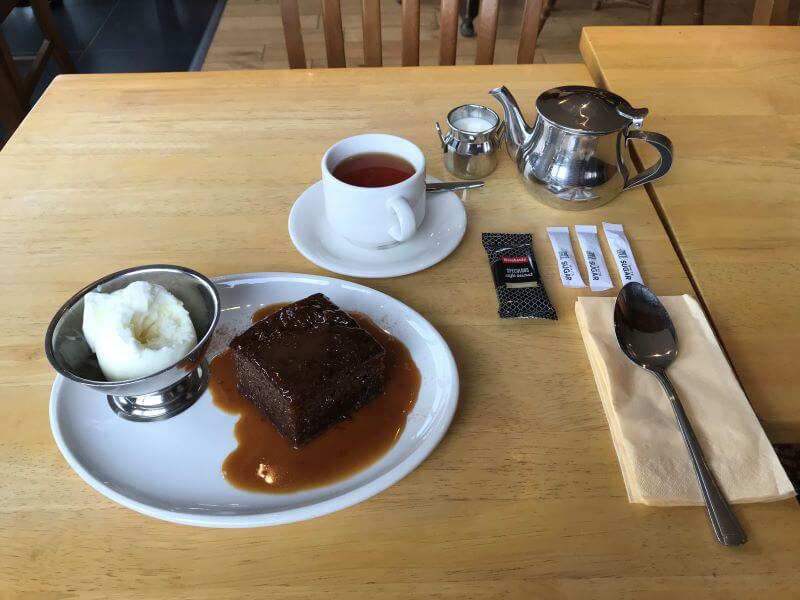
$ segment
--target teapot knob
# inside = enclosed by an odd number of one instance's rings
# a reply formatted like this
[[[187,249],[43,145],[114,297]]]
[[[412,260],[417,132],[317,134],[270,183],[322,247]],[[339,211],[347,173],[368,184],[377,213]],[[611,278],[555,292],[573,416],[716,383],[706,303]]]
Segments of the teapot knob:
[[[631,120],[631,127],[635,129],[640,129],[643,125],[644,118],[648,115],[649,111],[647,108],[634,108],[629,105],[617,106],[617,112],[621,115]]]

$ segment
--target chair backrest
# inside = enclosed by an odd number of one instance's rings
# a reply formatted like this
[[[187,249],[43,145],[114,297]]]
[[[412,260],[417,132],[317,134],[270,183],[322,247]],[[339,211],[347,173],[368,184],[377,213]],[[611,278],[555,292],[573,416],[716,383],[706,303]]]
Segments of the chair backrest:
[[[4,146],[5,141],[15,130],[24,117],[26,110],[22,103],[18,93],[18,86],[16,80],[12,79],[12,75],[13,71],[9,71],[4,59],[2,46],[0,49],[0,148]],[[0,47],[4,42],[2,35],[2,31],[0,31]]]
[[[322,19],[328,67],[346,67],[346,62],[340,0],[322,0]],[[361,0],[364,66],[383,66],[382,45],[380,0]],[[475,64],[489,64],[493,63],[498,24],[499,0],[480,0],[480,11],[477,21],[477,46]],[[298,0],[279,0],[289,64],[290,68],[305,68],[307,64],[301,28]],[[420,0],[402,0],[401,65],[406,66],[419,66],[420,46]],[[458,34],[459,0],[441,0],[440,10],[439,65],[455,65]],[[517,56],[517,63],[533,63],[543,0],[526,0],[522,16],[522,25]]]
[[[49,59],[52,55],[64,73],[75,73],[76,69],[73,61],[63,40],[54,17],[47,0],[30,0],[30,5],[37,24],[43,36],[43,42],[32,61],[21,61],[30,63],[25,76],[20,75],[17,69],[15,60],[5,38],[0,30],[0,69],[4,69],[6,77],[13,85],[17,96],[22,104],[27,106],[36,86],[44,74]],[[17,0],[0,0],[0,25],[18,5]]]
[[[5,19],[18,4],[18,0],[0,0],[0,23],[2,23]]]
[[[10,49],[4,37],[2,29],[0,29],[0,126],[4,130],[5,138],[0,130],[0,147],[2,147],[6,138],[10,136],[22,120],[26,111],[25,102],[22,92],[22,79],[16,69]],[[0,0],[0,26],[18,3],[14,0]]]

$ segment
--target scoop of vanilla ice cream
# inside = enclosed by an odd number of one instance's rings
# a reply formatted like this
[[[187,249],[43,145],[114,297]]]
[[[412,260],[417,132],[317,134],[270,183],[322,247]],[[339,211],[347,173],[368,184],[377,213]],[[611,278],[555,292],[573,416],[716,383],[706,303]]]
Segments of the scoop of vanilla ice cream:
[[[135,281],[124,288],[111,293],[89,292],[84,298],[83,332],[87,342],[96,355],[101,369],[108,380],[117,381],[147,376],[162,370],[176,363],[188,353],[197,342],[197,337],[188,312],[180,301],[162,286],[144,281]]]

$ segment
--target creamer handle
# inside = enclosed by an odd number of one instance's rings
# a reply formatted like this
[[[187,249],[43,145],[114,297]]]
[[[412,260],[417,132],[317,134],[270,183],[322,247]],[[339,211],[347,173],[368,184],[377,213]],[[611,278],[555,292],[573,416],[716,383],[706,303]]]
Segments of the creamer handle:
[[[446,142],[439,123],[435,121],[435,126],[439,137],[441,142],[442,147],[443,151],[446,147]]]

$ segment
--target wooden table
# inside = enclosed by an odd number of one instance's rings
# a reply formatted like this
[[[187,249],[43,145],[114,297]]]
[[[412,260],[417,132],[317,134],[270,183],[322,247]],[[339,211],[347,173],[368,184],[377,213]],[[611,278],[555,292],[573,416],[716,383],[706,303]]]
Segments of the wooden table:
[[[345,135],[378,130],[404,135],[419,144],[429,157],[431,175],[445,177],[433,124],[460,102],[487,102],[490,87],[506,83],[529,108],[540,91],[559,84],[590,82],[584,66],[521,66],[74,76],[58,77],[0,155],[0,276],[0,308],[6,322],[0,344],[0,386],[4,409],[0,427],[0,597],[22,594],[93,597],[227,597],[447,598],[617,597],[653,593],[779,595],[797,589],[798,506],[792,501],[736,509],[752,538],[744,548],[724,549],[715,543],[702,508],[654,509],[629,504],[573,312],[576,291],[562,289],[544,230],[550,224],[624,222],[646,281],[660,294],[686,293],[692,288],[644,190],[628,192],[608,206],[579,216],[538,205],[525,191],[514,167],[505,155],[486,189],[467,197],[468,229],[462,245],[442,264],[409,277],[364,282],[415,307],[443,333],[457,359],[463,389],[452,429],[431,457],[403,481],[364,503],[332,515],[287,526],[246,530],[199,529],[155,521],[113,504],[84,484],[59,455],[48,427],[48,397],[53,375],[42,352],[43,333],[52,314],[71,293],[103,274],[131,265],[158,262],[185,264],[209,275],[272,270],[323,273],[296,253],[286,231],[287,212],[297,195],[319,177],[319,157],[330,144]],[[542,274],[560,321],[501,321],[480,235],[484,231],[533,232]]]
[[[750,401],[773,441],[800,442],[800,380],[797,376],[796,350],[800,344],[800,311],[796,301],[800,283],[800,202],[800,27],[623,27],[583,29],[582,51],[596,82],[651,110],[645,126],[668,135],[674,141],[676,158],[672,172],[654,184],[654,201],[662,213],[698,291],[704,301]]]

